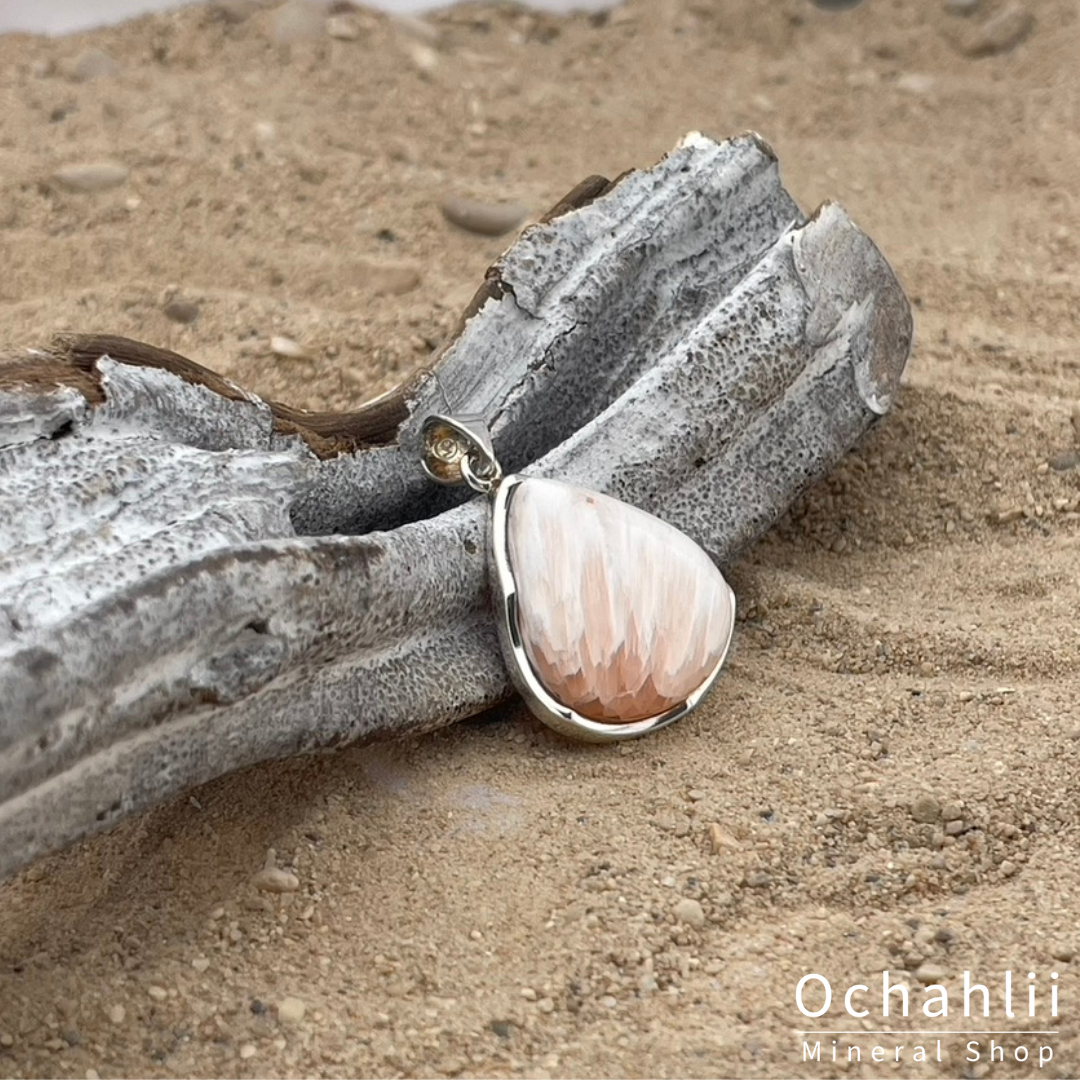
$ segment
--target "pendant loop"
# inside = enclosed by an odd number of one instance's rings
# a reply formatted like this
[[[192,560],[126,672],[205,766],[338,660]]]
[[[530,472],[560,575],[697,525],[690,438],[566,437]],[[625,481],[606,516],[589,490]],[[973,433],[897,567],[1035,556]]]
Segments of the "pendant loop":
[[[422,427],[423,449],[422,464],[426,474],[438,483],[449,485],[465,483],[474,490],[488,495],[496,489],[502,477],[502,470],[495,456],[490,434],[483,417],[473,414],[454,416],[432,414],[425,418]]]

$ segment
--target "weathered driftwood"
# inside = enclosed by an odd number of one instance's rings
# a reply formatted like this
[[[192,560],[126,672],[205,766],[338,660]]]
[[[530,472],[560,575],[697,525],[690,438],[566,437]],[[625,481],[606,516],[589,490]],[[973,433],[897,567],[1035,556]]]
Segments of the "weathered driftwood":
[[[584,182],[543,222],[526,230],[490,273],[456,334],[434,363],[400,391],[347,416],[316,415],[268,404],[180,357],[120,339],[70,338],[0,370],[0,875],[187,788],[255,762],[335,746],[370,736],[423,731],[479,711],[509,694],[484,585],[485,505],[425,480],[418,458],[419,422],[432,410],[480,413],[489,418],[498,454],[507,468],[560,477],[622,497],[681,527],[725,565],[888,410],[907,357],[912,329],[909,306],[886,261],[840,209],[828,204],[807,220],[782,188],[774,155],[753,135],[718,144],[695,134],[651,170]]]

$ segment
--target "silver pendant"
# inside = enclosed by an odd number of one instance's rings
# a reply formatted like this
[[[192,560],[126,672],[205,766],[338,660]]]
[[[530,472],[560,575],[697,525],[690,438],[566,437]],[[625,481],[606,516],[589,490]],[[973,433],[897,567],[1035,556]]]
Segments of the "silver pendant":
[[[620,500],[555,481],[501,473],[486,425],[480,417],[431,415],[423,423],[423,467],[440,484],[465,484],[488,497],[490,505],[488,565],[501,647],[512,681],[532,712],[553,729],[580,740],[606,742],[637,737],[667,726],[688,713],[705,697],[721,670],[730,645],[735,619],[735,595],[705,552],[681,531]]]

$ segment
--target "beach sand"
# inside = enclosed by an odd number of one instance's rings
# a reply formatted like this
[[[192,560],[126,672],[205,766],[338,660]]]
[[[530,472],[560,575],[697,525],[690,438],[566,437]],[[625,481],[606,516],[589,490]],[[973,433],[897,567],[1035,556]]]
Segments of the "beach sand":
[[[515,706],[421,739],[271,765],[221,780],[33,867],[0,888],[0,1077],[31,1076],[1076,1076],[1080,1070],[1080,960],[1077,757],[1080,746],[1080,415],[1079,21],[1071,0],[1022,0],[1038,20],[1026,38],[1018,5],[985,1],[971,17],[950,15],[937,0],[879,0],[833,15],[800,0],[636,0],[609,15],[559,17],[502,5],[456,7],[419,25],[361,11],[347,15],[351,39],[329,37],[244,0],[222,2],[66,38],[0,37],[0,341],[41,345],[57,330],[117,332],[175,349],[270,397],[305,406],[348,407],[395,384],[437,345],[505,243],[455,229],[439,213],[446,196],[521,201],[539,215],[584,176],[651,164],[692,128],[720,138],[752,127],[777,149],[786,184],[806,211],[835,198],[877,242],[902,278],[916,312],[917,343],[897,409],[731,573],[742,608],[731,663],[706,706],[662,735],[616,749],[568,745]],[[981,1029],[1058,1030],[1058,1035],[1002,1035],[1008,1063],[969,1062],[965,1038],[906,1032]],[[66,165],[117,161],[127,176],[108,191],[70,192],[51,178]],[[798,1012],[795,985],[811,971],[831,980],[833,1008],[816,1020]],[[295,893],[259,893],[250,882],[269,850],[300,882]],[[912,1015],[881,1017],[881,971],[911,984]],[[962,1016],[963,973],[995,990],[989,1019]],[[943,982],[952,995],[946,1019],[924,1017],[922,984]],[[802,1028],[864,1031],[820,1038],[824,1063],[804,1061]],[[313,358],[278,359],[267,346],[272,334],[294,338]],[[1017,984],[1017,1018],[1006,1019],[998,991],[1009,969]],[[844,989],[867,983],[864,1019],[844,1013]],[[831,1039],[862,1049],[862,1064],[831,1063]],[[1053,1047],[1053,1062],[1016,1064],[1015,1048]],[[165,315],[176,299],[198,307],[190,324]],[[1027,1018],[1028,971],[1036,973],[1042,1005]],[[1046,1012],[1052,972],[1058,972],[1059,1017]]]

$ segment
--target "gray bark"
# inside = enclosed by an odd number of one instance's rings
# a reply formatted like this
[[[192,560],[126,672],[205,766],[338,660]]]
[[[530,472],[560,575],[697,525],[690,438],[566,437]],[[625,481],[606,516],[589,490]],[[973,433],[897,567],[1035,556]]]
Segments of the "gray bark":
[[[101,354],[70,381],[52,352],[33,355],[0,379],[0,876],[187,788],[259,761],[437,727],[482,710],[511,693],[487,604],[484,501],[427,481],[418,459],[420,423],[431,410],[479,413],[488,418],[505,468],[565,479],[618,496],[682,528],[726,566],[890,408],[908,354],[913,326],[906,298],[884,258],[840,208],[828,204],[807,220],[784,191],[772,152],[752,135],[720,144],[691,135],[657,166],[593,188],[601,194],[526,230],[493,268],[477,302],[435,364],[391,401],[369,411],[383,445],[359,445],[369,412],[343,418],[337,438],[332,417],[314,435],[301,414],[262,402],[216,377],[196,378],[182,365],[142,366]]]

